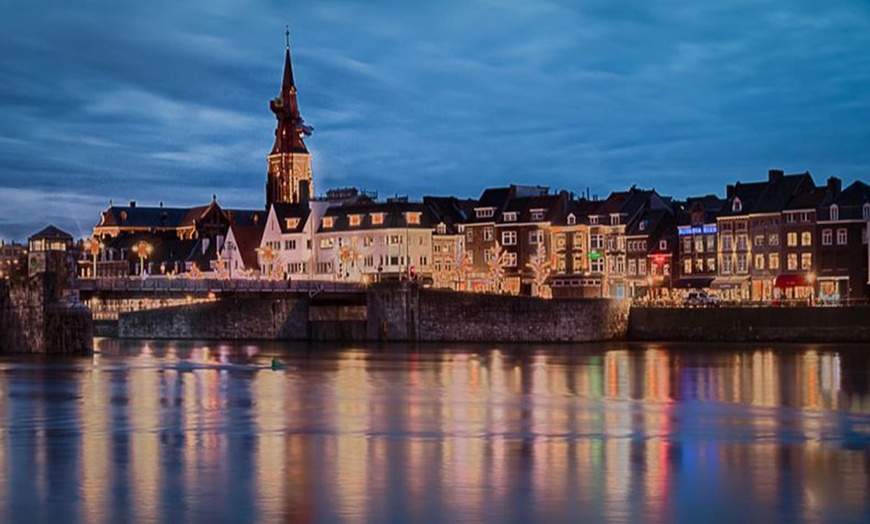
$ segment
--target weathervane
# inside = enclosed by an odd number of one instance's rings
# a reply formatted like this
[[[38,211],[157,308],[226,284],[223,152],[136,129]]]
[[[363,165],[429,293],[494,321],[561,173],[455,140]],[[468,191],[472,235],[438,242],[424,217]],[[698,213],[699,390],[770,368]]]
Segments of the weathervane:
[[[285,25],[285,36],[287,49],[289,49],[289,35],[290,33],[289,28],[289,24],[287,25]]]

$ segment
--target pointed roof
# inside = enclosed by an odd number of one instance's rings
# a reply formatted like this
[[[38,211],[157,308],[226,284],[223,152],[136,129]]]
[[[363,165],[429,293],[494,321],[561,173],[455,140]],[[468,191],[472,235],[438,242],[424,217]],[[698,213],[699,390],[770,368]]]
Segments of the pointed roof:
[[[38,240],[56,240],[54,239],[72,241],[73,239],[72,235],[58,228],[53,225],[49,225],[43,229],[28,238],[29,241]]]
[[[293,153],[308,153],[302,137],[311,134],[311,128],[305,125],[299,111],[295,82],[292,67],[292,63],[289,44],[289,30],[285,54],[284,69],[280,94],[270,102],[270,108],[276,116],[278,123],[275,133],[276,139],[270,154]]]

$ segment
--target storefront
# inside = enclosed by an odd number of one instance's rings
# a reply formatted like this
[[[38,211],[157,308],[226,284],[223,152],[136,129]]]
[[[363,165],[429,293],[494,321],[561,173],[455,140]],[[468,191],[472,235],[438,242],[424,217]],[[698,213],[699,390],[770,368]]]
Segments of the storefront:
[[[744,301],[749,299],[749,286],[748,277],[718,277],[713,280],[710,287],[715,291],[722,300],[729,301]]]
[[[774,286],[779,292],[779,298],[787,301],[792,300],[809,300],[813,299],[815,295],[814,286],[814,280],[811,275],[802,273],[798,274],[787,274],[776,277]]]
[[[839,303],[848,299],[849,295],[849,277],[845,276],[835,276],[831,277],[818,277],[818,283],[819,287],[818,294],[818,300],[823,303]]]

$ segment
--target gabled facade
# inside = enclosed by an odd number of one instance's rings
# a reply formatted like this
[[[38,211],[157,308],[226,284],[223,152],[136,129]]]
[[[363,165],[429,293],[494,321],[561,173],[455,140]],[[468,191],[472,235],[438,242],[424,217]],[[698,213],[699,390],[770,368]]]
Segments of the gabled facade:
[[[698,198],[689,198],[678,210],[677,238],[679,259],[674,268],[679,270],[679,278],[674,287],[680,289],[705,289],[710,287],[717,274],[717,227],[716,218],[723,207],[723,201],[714,195],[708,195]]]
[[[844,190],[840,191],[839,180],[828,180],[828,198],[822,201],[817,211],[817,226],[816,239],[819,253],[816,274],[819,299],[824,302],[837,303],[866,302],[870,297],[870,273],[868,269],[868,228],[870,228],[870,186],[863,182],[856,181]]]
[[[465,249],[465,224],[473,211],[475,200],[462,200],[452,197],[434,197],[428,196],[423,199],[424,204],[430,211],[433,218],[432,241],[432,278],[434,287],[458,290],[470,290],[469,277],[471,266],[470,252]]]

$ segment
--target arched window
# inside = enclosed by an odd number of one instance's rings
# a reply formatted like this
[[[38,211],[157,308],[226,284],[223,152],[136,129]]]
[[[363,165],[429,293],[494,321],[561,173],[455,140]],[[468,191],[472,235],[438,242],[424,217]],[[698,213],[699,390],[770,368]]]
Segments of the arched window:
[[[742,203],[739,198],[735,197],[732,204],[732,211],[735,212],[741,212],[742,210]]]
[[[567,224],[570,225],[575,225],[576,223],[576,218],[574,214],[572,213],[573,214],[569,214],[567,218]]]
[[[839,210],[837,205],[833,203],[830,207],[830,220],[833,221],[838,221],[839,219]]]

